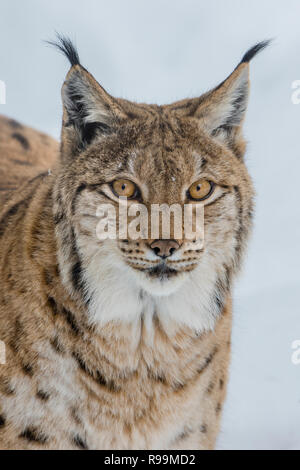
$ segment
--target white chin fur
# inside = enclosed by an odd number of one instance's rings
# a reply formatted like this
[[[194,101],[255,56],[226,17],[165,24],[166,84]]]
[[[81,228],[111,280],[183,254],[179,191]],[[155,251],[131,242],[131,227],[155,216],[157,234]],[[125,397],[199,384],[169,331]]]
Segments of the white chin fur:
[[[150,278],[145,274],[130,267],[122,260],[118,248],[110,242],[96,247],[81,246],[81,253],[85,270],[85,278],[88,297],[92,299],[89,304],[90,323],[100,326],[112,321],[135,323],[143,316],[147,318],[147,322],[151,325],[154,314],[158,316],[165,326],[173,322],[179,325],[187,326],[199,332],[213,329],[216,317],[211,300],[213,296],[216,278],[215,270],[208,262],[205,267],[199,266],[189,273],[181,273],[177,276],[162,281],[157,278]]]
[[[175,276],[167,277],[161,279],[158,277],[151,277],[145,273],[133,270],[133,274],[136,280],[137,285],[141,287],[145,291],[152,296],[156,297],[156,296],[160,297],[161,296],[165,297],[176,292],[184,283],[187,277],[186,273],[180,273]]]

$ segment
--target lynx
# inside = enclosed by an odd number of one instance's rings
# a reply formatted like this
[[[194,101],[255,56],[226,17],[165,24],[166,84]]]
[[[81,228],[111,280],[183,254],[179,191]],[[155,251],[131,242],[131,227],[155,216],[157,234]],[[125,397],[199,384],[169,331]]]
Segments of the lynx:
[[[0,122],[0,239],[0,340],[5,344],[6,360],[0,367],[0,449],[214,449],[226,392],[230,357],[232,308],[232,283],[240,267],[252,224],[253,204],[253,186],[244,161],[245,145],[242,128],[248,98],[250,61],[268,42],[259,43],[248,51],[229,77],[218,86],[199,98],[188,99],[164,106],[139,104],[111,97],[80,63],[77,51],[68,38],[60,37],[56,45],[69,59],[71,66],[62,89],[63,117],[60,149],[54,140],[10,119],[2,118]],[[205,243],[202,248],[185,239],[115,239],[99,240],[96,235],[97,207],[108,201],[118,211],[122,196],[131,204],[138,201],[149,207],[153,204],[204,204]]]

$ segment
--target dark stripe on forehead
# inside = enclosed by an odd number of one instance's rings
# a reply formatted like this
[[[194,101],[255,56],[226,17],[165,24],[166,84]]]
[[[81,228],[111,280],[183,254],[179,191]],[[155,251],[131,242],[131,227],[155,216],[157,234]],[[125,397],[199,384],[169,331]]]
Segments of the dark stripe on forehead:
[[[172,111],[182,111],[182,110],[190,112],[188,113],[190,114],[194,114],[195,112],[195,111],[199,105],[200,101],[199,99],[191,99],[193,100],[188,100],[182,103],[174,104],[176,105],[171,106]],[[187,114],[185,113],[184,113],[185,115]]]
[[[203,156],[201,159],[201,163],[200,168],[202,172],[206,167],[208,163],[207,158],[206,160]]]
[[[154,117],[159,115],[159,107],[156,107],[155,109],[150,105],[142,104],[138,104],[138,108],[144,110],[146,114]]]

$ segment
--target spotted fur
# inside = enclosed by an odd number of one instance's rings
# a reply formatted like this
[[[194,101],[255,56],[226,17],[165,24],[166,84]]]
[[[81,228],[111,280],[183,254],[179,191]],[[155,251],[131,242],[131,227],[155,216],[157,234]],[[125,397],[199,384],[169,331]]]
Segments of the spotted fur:
[[[230,76],[218,87],[201,97],[163,106],[138,104],[111,97],[80,64],[77,52],[69,41],[60,39],[59,47],[69,58],[72,65],[63,87],[64,110],[60,151],[53,140],[12,120],[0,118],[0,284],[0,339],[6,343],[6,365],[0,366],[0,449],[213,449],[217,437],[226,390],[230,354],[232,281],[239,268],[251,226],[253,207],[253,188],[243,158],[245,150],[242,127],[248,94],[248,62],[265,44],[258,45],[248,53]],[[159,259],[149,248],[150,240],[113,240],[100,242],[95,235],[97,221],[96,208],[100,203],[109,201],[117,207],[117,200],[110,192],[109,181],[124,175],[139,184],[144,203],[186,203],[186,189],[199,177],[208,178],[216,183],[216,190],[205,203],[205,247],[201,249],[186,240],[180,240],[180,249],[166,261],[167,268],[162,272]]]

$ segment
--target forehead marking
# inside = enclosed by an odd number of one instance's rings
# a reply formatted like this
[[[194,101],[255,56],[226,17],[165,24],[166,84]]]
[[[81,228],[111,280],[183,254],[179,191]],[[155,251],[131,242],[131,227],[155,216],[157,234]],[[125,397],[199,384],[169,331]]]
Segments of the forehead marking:
[[[200,155],[196,153],[193,153],[193,156],[195,164],[195,169],[196,175],[198,175],[203,171],[206,164],[207,164],[207,160],[203,157]]]
[[[136,152],[132,152],[129,158],[128,157],[127,165],[128,163],[128,168],[130,171],[130,172],[134,173],[135,169],[134,170],[136,158],[137,156]]]

